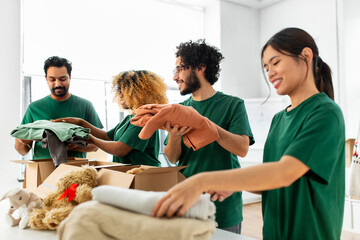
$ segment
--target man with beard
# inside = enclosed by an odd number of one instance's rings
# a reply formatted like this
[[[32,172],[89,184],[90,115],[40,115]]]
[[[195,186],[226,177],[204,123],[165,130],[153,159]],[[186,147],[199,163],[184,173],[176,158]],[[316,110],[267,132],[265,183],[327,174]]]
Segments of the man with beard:
[[[186,147],[181,137],[191,130],[189,127],[176,125],[171,128],[170,123],[166,123],[164,127],[169,133],[166,143],[165,153],[169,161],[176,163],[181,166],[189,166],[182,171],[187,178],[200,172],[240,168],[238,157],[236,156],[245,157],[248,151],[249,145],[253,145],[254,141],[243,100],[237,97],[231,96],[214,90],[213,85],[218,79],[220,70],[220,61],[224,58],[217,48],[207,45],[203,39],[196,42],[191,41],[180,44],[177,48],[176,57],[177,57],[173,80],[177,83],[181,94],[184,95],[191,93],[193,95],[185,101],[180,104],[187,106],[191,106],[204,116],[216,124],[220,138],[216,141],[196,151]],[[223,193],[221,196],[217,194],[212,196],[217,208],[216,213],[216,219],[219,228],[240,234],[241,230],[242,214],[242,199],[241,192]]]
[[[84,119],[99,128],[103,128],[102,124],[91,102],[87,100],[69,93],[72,66],[71,62],[64,58],[61,58],[57,56],[52,56],[45,61],[44,66],[45,77],[50,91],[50,95],[31,103],[28,107],[21,123],[22,124],[32,123],[38,120],[48,120],[66,117],[76,117]],[[97,147],[93,144],[89,144],[85,149],[74,145],[68,145],[68,157],[77,157],[86,158],[86,152],[96,151]],[[22,155],[27,154],[32,148],[33,140],[15,139],[15,149]],[[41,147],[41,142],[35,142],[33,154],[33,159],[42,159],[51,158],[49,150]]]

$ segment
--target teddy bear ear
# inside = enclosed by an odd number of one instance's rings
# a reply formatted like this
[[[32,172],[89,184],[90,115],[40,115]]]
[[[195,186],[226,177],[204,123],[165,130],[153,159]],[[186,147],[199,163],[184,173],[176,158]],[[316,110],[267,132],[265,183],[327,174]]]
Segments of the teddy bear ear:
[[[10,189],[9,191],[4,194],[0,200],[1,201],[7,198],[15,195],[19,192],[23,190],[24,189],[18,188],[13,188],[15,189]]]
[[[8,191],[1,197],[0,201],[1,201],[7,198],[9,194],[11,191],[10,189],[9,191]]]

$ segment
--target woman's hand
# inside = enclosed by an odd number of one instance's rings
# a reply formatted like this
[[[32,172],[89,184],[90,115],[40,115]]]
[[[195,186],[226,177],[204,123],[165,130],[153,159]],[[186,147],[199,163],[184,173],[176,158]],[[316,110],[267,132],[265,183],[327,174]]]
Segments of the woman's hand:
[[[152,216],[156,217],[160,217],[164,216],[168,217],[177,216],[182,216],[186,213],[188,209],[192,207],[200,197],[203,192],[202,188],[201,183],[196,175],[195,175],[174,186],[168,191],[166,195],[159,200],[154,207],[152,211]]]
[[[61,118],[53,120],[50,121],[55,122],[63,122],[75,124],[81,126],[82,126],[83,120],[84,119],[72,117],[67,117],[65,118]]]
[[[227,197],[231,196],[234,192],[230,191],[232,192],[224,191],[214,191],[210,190],[212,191],[207,191],[207,194],[208,192],[211,196],[211,200],[214,201],[216,201],[217,200],[221,202],[225,200]]]

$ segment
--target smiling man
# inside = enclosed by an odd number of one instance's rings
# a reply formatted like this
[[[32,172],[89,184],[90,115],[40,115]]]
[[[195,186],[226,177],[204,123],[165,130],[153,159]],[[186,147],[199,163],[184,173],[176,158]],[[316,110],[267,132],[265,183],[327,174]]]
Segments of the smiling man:
[[[69,92],[71,77],[72,66],[71,62],[64,58],[54,56],[47,59],[44,64],[45,78],[50,91],[50,95],[31,103],[28,107],[21,123],[22,124],[32,123],[38,120],[48,120],[66,117],[78,117],[86,120],[99,128],[103,128],[102,124],[91,102],[87,100],[74,95]],[[95,151],[98,149],[94,144],[89,144],[85,149],[72,145],[68,145],[68,157],[86,157],[86,152]],[[23,155],[27,154],[32,147],[33,143],[31,140],[15,139],[15,147],[16,151]],[[49,150],[41,147],[41,142],[36,142],[34,148],[33,159],[51,158]]]
[[[178,162],[179,166],[189,166],[182,171],[187,178],[200,172],[240,168],[240,164],[237,156],[245,157],[248,151],[249,145],[253,145],[254,141],[243,100],[234,96],[227,95],[214,89],[213,84],[218,80],[220,69],[220,61],[224,58],[217,48],[207,45],[203,39],[196,42],[189,41],[181,44],[177,47],[176,58],[176,66],[174,72],[174,78],[182,95],[191,94],[193,95],[185,101],[180,104],[187,106],[191,106],[201,114],[216,124],[220,138],[216,141],[196,151],[186,147],[181,137],[191,129],[186,126],[178,126],[170,127],[170,123],[166,123],[165,128],[169,133],[165,154],[172,163]],[[216,214],[216,218],[219,228],[240,234],[241,230],[242,214],[242,199],[241,192],[235,192],[224,200],[222,196],[215,203],[217,208]],[[219,196],[212,196],[216,198]]]

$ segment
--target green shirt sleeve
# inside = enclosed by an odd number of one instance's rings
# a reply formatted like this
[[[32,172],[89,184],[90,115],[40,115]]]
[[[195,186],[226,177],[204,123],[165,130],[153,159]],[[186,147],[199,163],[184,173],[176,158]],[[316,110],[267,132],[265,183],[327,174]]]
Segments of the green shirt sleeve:
[[[30,104],[26,111],[22,120],[21,124],[25,124],[34,122],[34,120],[32,116],[31,109],[31,107]]]
[[[91,102],[89,102],[87,106],[87,110],[85,116],[85,120],[87,121],[98,128],[102,129],[103,127],[103,126],[100,119]]]
[[[323,110],[311,114],[299,131],[299,133],[289,146],[284,153],[284,155],[290,155],[300,160],[310,168],[312,172],[328,183],[334,169],[334,158],[341,147],[343,139],[339,139],[338,136],[342,136],[341,122],[337,115],[333,111],[329,110],[327,111]]]
[[[235,105],[234,103],[233,115],[229,118],[231,119],[229,128],[227,130],[232,133],[240,135],[245,135],[249,136],[250,140],[250,144],[248,145],[251,145],[255,143],[253,135],[250,126],[246,110],[245,105],[243,101],[238,101]]]
[[[117,141],[120,141],[128,145],[134,149],[138,150],[142,152],[144,151],[148,144],[150,138],[145,140],[140,139],[138,136],[142,128],[129,123],[129,125],[125,132],[120,137]]]

